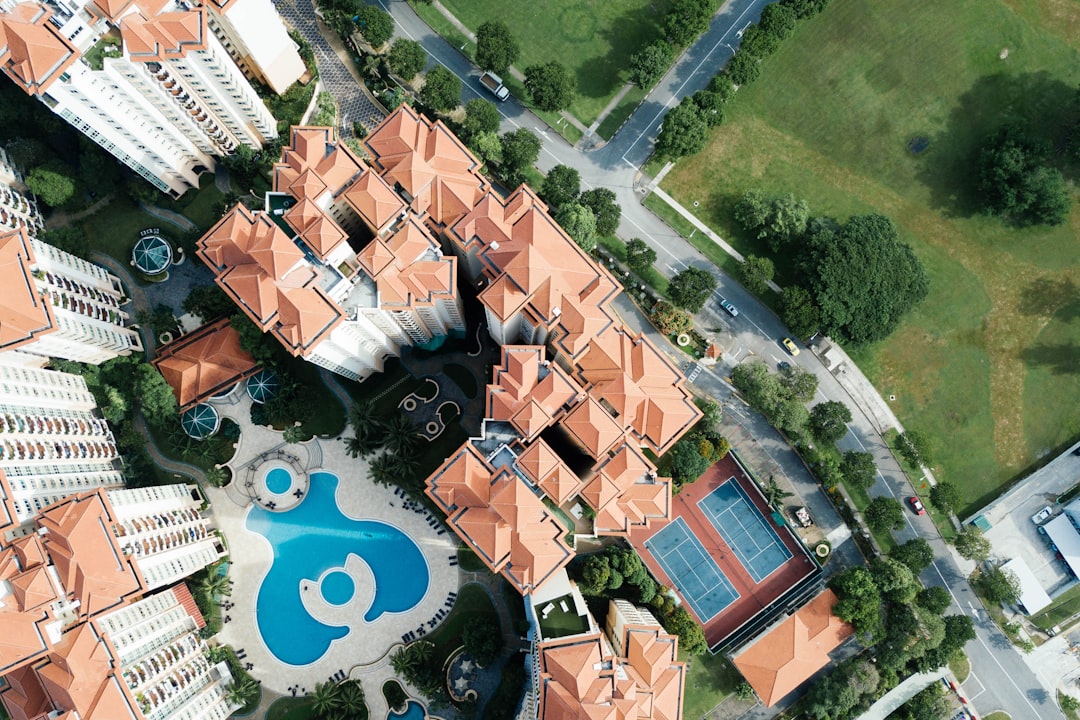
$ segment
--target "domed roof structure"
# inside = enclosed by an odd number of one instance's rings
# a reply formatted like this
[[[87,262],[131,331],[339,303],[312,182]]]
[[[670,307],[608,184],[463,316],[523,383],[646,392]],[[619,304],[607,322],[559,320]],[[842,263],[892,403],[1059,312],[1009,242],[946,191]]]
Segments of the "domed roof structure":
[[[249,396],[255,403],[262,404],[274,396],[278,391],[280,387],[280,383],[273,373],[265,369],[260,369],[258,372],[247,379],[246,389]]]
[[[147,275],[156,275],[166,271],[172,262],[172,249],[169,243],[161,237],[156,235],[150,235],[139,238],[132,251],[132,259],[135,266],[138,270]]]
[[[186,434],[195,439],[200,440],[208,438],[218,431],[220,423],[220,418],[216,409],[207,403],[200,403],[184,413],[181,417],[182,427]]]

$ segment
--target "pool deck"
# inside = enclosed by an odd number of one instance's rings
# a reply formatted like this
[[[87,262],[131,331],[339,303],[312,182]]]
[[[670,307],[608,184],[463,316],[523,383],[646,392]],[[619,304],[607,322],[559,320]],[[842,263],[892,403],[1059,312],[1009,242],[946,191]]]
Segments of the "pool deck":
[[[256,624],[256,600],[260,584],[272,561],[272,548],[263,536],[245,528],[245,521],[252,499],[244,492],[243,483],[235,480],[227,489],[205,487],[215,522],[229,545],[233,591],[227,599],[235,605],[222,615],[231,617],[216,637],[246,655],[240,662],[252,664],[251,675],[263,684],[265,702],[269,695],[292,696],[290,688],[298,687],[298,697],[341,671],[362,683],[371,718],[384,718],[388,710],[381,691],[382,684],[395,676],[388,657],[401,643],[401,635],[421,627],[430,632],[429,622],[444,605],[449,593],[456,592],[463,580],[459,567],[450,565],[450,557],[456,557],[456,536],[449,530],[440,535],[428,523],[428,511],[405,510],[392,488],[375,485],[370,479],[367,460],[348,457],[342,438],[315,439],[302,443],[284,445],[281,432],[250,423],[250,399],[240,394],[213,401],[219,412],[242,426],[237,452],[229,464],[235,478],[243,478],[249,463],[260,462],[260,456],[283,453],[295,458],[293,463],[309,473],[324,469],[340,478],[336,498],[341,511],[352,518],[381,521],[397,527],[414,540],[427,560],[430,575],[428,591],[418,605],[407,612],[383,615],[371,624],[361,620],[374,594],[373,581],[367,564],[353,556],[345,566],[357,585],[353,600],[339,607],[328,604],[315,592],[304,602],[316,618],[333,619],[352,628],[349,634],[337,641],[321,659],[307,666],[286,665],[273,656],[264,644]],[[413,688],[407,688],[416,697],[423,697]]]

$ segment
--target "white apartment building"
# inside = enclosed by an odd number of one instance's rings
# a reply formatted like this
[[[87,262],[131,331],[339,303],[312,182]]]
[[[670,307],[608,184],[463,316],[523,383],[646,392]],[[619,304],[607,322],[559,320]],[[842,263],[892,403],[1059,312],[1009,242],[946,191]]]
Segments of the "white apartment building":
[[[240,144],[258,149],[277,136],[275,119],[209,25],[212,11],[181,0],[168,0],[165,4],[77,0],[48,4],[0,0],[0,69],[17,84],[155,186],[175,197],[198,185],[199,174],[214,169],[215,157],[232,153]],[[296,53],[275,12],[268,12],[247,32],[287,41],[287,49]]]
[[[304,76],[306,68],[293,42],[281,22],[266,22],[266,18],[276,16],[276,11],[271,0],[206,0],[203,5],[211,10],[210,26],[236,63],[246,75],[262,82],[279,94],[286,92],[292,84]]]
[[[0,524],[24,527],[43,509],[75,493],[102,488],[121,488],[123,483],[115,440],[105,420],[95,416],[96,403],[81,376],[55,371],[9,366],[0,363],[0,491],[3,497],[3,511],[6,515]]]
[[[0,234],[6,229],[15,230],[22,229],[30,238],[37,238],[44,229],[44,222],[36,202],[26,189],[21,171],[11,161],[4,149],[0,146]]]
[[[40,241],[31,239],[22,231],[0,233],[0,283],[4,288],[4,306],[8,316],[0,332],[0,356],[5,364],[40,368],[52,357],[94,364],[144,349],[138,332],[127,326],[132,319],[124,307],[127,302],[120,280],[103,268]]]

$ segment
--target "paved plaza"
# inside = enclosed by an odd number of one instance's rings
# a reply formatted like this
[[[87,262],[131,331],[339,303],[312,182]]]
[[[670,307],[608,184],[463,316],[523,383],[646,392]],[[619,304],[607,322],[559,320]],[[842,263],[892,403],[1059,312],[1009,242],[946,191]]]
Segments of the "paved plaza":
[[[387,710],[380,686],[394,675],[388,658],[406,633],[429,625],[463,581],[458,567],[449,562],[456,554],[456,536],[432,520],[427,510],[407,510],[393,489],[376,485],[369,480],[367,460],[348,457],[341,438],[312,440],[295,444],[283,444],[282,433],[250,422],[250,400],[240,388],[228,397],[212,401],[221,414],[241,425],[241,437],[230,465],[235,480],[226,488],[206,488],[216,522],[229,544],[233,592],[226,600],[235,604],[222,614],[230,618],[217,637],[243,654],[242,663],[252,663],[251,675],[262,682],[265,689],[288,697],[293,686],[308,692],[340,672],[361,681],[372,717],[385,717]],[[287,523],[288,512],[307,498],[294,496],[314,471],[328,471],[340,478],[335,497],[341,512],[352,519],[377,521],[391,525],[411,537],[425,558],[430,576],[427,592],[411,610],[384,614],[370,623],[363,620],[376,592],[371,569],[358,555],[350,553],[341,569],[352,578],[356,588],[351,601],[333,606],[320,595],[318,583],[323,572],[313,570],[301,593],[304,608],[314,619],[349,628],[346,636],[334,641],[322,658],[301,667],[281,662],[270,652],[256,624],[256,604],[260,586],[275,557],[267,538],[245,526],[257,496],[265,508],[263,472],[273,466],[290,468],[297,475],[285,496],[294,500],[272,509]],[[257,475],[259,481],[246,488],[244,479]]]

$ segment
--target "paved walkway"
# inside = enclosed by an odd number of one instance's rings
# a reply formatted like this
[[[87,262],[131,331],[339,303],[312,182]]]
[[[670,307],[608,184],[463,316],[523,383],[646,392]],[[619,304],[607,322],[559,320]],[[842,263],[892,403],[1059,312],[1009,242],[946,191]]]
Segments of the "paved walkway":
[[[111,202],[114,197],[114,193],[109,193],[99,199],[87,208],[72,214],[68,214],[61,210],[53,210],[50,214],[46,222],[46,229],[64,227],[72,223],[90,216],[102,209]]]
[[[197,225],[185,217],[181,214],[153,205],[144,203],[140,203],[141,209],[162,221],[170,224],[180,229],[188,232],[197,230]]]
[[[166,469],[176,475],[183,475],[196,481],[204,490],[207,486],[205,475],[201,468],[189,463],[174,460],[165,456],[157,446],[144,418],[139,412],[134,417],[134,429],[145,437],[147,450],[155,464]]]

